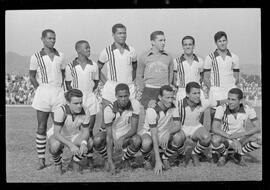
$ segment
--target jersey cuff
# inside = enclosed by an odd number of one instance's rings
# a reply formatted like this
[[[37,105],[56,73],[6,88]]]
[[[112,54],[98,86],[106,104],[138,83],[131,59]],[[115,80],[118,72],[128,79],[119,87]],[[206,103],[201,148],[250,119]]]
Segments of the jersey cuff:
[[[180,121],[180,117],[173,117],[173,121]]]
[[[132,64],[137,64],[137,61],[133,61]]]
[[[151,128],[153,128],[157,127],[157,124],[149,124],[150,129]]]
[[[139,118],[139,114],[134,114],[133,112],[132,117]]]
[[[217,121],[221,122],[221,119],[215,118],[214,117],[213,121]]]
[[[112,126],[113,124],[113,122],[108,123],[106,124],[105,122],[105,126],[106,128]]]
[[[102,62],[98,60],[98,64],[104,65],[105,63]]]
[[[90,123],[86,123],[88,124],[82,124],[83,129],[84,128],[87,128],[88,127]]]
[[[240,72],[240,69],[233,69],[233,72]]]
[[[54,121],[54,123],[53,121],[54,125],[63,126],[64,124],[64,122],[60,122]]]
[[[203,69],[203,72],[211,71],[211,69]]]
[[[258,120],[258,118],[256,117],[252,119],[249,120],[253,122],[254,121]]]

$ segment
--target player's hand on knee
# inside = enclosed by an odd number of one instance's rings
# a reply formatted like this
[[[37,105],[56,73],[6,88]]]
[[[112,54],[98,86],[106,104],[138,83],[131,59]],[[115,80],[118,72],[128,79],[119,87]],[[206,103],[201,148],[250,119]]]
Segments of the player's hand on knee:
[[[80,153],[81,157],[82,155],[86,155],[88,150],[87,145],[83,143],[82,143],[80,147]]]
[[[71,145],[70,149],[74,156],[75,155],[80,155],[80,150],[76,145],[72,144],[72,147]]]

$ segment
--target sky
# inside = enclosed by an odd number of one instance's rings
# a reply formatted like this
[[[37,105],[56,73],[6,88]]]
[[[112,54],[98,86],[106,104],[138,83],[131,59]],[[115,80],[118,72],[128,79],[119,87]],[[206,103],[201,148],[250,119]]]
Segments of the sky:
[[[30,56],[34,53],[42,48],[41,33],[44,29],[53,29],[56,33],[56,41],[55,48],[64,53],[65,57],[70,57],[77,56],[74,47],[77,40],[87,40],[90,44],[92,54],[99,54],[103,48],[107,46],[113,42],[112,33],[111,29],[114,24],[121,23],[127,27],[127,44],[135,48],[138,55],[147,50],[151,47],[150,35],[153,31],[160,30],[164,31],[166,40],[166,45],[165,50],[174,55],[182,53],[181,39],[188,34],[195,38],[195,52],[204,59],[210,52],[215,50],[216,46],[214,42],[214,34],[221,30],[226,32],[228,36],[228,49],[232,52],[239,56],[240,64],[255,64],[261,65],[261,12],[259,8],[222,8],[211,9],[206,9],[81,9],[63,10],[7,10],[5,14],[5,26],[6,52],[12,51],[24,56]]]

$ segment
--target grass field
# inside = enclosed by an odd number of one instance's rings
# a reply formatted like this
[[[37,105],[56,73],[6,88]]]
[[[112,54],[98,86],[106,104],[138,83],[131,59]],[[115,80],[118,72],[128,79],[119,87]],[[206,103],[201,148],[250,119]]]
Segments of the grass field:
[[[247,181],[258,181],[262,180],[262,153],[261,149],[255,151],[246,156],[245,159],[248,165],[247,167],[241,167],[232,162],[228,162],[224,167],[218,167],[214,164],[205,162],[204,161],[200,167],[194,167],[190,161],[188,167],[174,167],[170,170],[163,172],[163,174],[158,176],[154,175],[153,171],[146,171],[142,168],[138,168],[131,172],[129,171],[122,171],[113,176],[103,171],[102,172],[102,167],[98,167],[101,163],[100,155],[95,155],[96,157],[95,164],[97,168],[94,172],[90,172],[87,168],[83,170],[83,174],[73,173],[72,171],[68,170],[61,176],[53,173],[53,164],[50,155],[46,151],[46,163],[47,167],[40,171],[35,170],[37,159],[37,154],[35,148],[36,120],[36,112],[30,107],[6,107],[6,181],[9,182],[128,182],[163,181]],[[69,151],[65,150],[64,153],[64,167],[67,168],[67,164],[70,157]],[[256,109],[258,116],[261,122],[261,108],[257,107]],[[51,121],[49,121],[48,127],[51,127]],[[137,161],[141,161],[141,157],[139,157]],[[95,126],[94,135],[97,128]],[[190,144],[187,148],[191,148]]]

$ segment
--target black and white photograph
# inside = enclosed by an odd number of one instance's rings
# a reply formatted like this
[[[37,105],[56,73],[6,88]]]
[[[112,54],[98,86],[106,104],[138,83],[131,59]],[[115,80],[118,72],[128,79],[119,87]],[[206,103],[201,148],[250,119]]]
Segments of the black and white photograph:
[[[5,107],[6,183],[44,183],[79,182],[83,183],[102,182],[215,182],[238,181],[262,181],[262,94],[261,71],[262,54],[261,33],[261,8],[151,8],[93,9],[45,9],[5,10]]]

